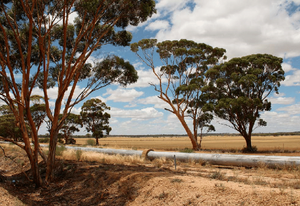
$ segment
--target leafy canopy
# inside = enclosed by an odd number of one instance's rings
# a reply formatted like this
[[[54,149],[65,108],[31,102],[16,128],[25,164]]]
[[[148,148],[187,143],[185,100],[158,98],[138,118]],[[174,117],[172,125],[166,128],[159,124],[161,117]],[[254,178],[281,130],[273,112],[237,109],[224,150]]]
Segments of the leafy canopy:
[[[211,100],[211,108],[217,116],[230,122],[232,128],[238,131],[246,140],[248,149],[251,149],[251,135],[256,121],[260,116],[260,112],[271,110],[271,103],[267,98],[272,91],[278,92],[278,88],[280,87],[280,82],[284,80],[284,71],[281,66],[282,62],[282,59],[268,54],[255,54],[238,58],[234,58],[229,61],[216,66],[208,70],[206,74],[210,81],[209,85],[203,88],[202,91],[208,93]],[[257,125],[261,126],[265,126],[266,122],[260,118]]]

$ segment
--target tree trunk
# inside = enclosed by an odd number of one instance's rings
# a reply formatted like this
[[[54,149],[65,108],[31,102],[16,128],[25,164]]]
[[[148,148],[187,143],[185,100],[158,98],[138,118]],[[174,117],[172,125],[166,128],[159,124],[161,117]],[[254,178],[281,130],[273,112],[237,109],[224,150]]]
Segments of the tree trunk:
[[[196,140],[196,139],[190,130],[183,117],[176,113],[177,116],[185,130],[191,141],[193,148],[193,150],[197,150],[195,151],[199,150],[199,146]]]
[[[96,144],[98,147],[99,143],[99,139],[97,135],[96,137]]]
[[[25,145],[25,150],[30,162],[32,175],[33,176],[33,180],[36,186],[36,187],[40,187],[42,184],[42,180],[40,175],[38,161],[38,157],[37,157],[38,153],[37,152],[34,152],[32,150],[29,139],[27,133],[23,133],[23,137]]]
[[[53,178],[53,171],[55,163],[55,156],[57,141],[58,131],[54,130],[51,130],[50,135],[49,150],[47,162],[46,175],[45,182],[46,184],[50,183],[50,182]]]
[[[202,145],[203,133],[203,128],[201,128],[200,131],[199,145],[199,149],[201,149]]]
[[[253,151],[251,139],[251,136],[247,136],[243,138],[245,139],[247,146],[247,150],[248,152],[252,152]]]

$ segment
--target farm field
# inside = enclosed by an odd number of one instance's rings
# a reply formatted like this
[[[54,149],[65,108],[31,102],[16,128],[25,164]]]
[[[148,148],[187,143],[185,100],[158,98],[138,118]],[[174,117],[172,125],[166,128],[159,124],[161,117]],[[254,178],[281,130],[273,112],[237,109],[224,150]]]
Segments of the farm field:
[[[108,137],[106,138],[99,139],[99,144],[103,147],[120,148],[143,149],[166,150],[179,150],[187,148],[191,148],[191,144],[188,137],[142,137],[138,138],[124,137]],[[293,136],[252,136],[252,145],[257,147],[259,151],[286,151],[290,150],[291,151],[300,150],[300,136],[297,135]],[[207,150],[239,150],[245,147],[245,140],[240,136],[204,136],[202,143],[202,149]],[[82,145],[87,144],[87,140],[92,138],[76,138],[77,144]]]

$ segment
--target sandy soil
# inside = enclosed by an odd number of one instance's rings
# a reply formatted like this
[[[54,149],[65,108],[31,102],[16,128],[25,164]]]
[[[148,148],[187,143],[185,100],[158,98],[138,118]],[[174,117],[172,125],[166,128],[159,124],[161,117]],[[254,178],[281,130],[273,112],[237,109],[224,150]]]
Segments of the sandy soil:
[[[118,164],[103,164],[96,162],[87,162],[59,160],[57,167],[55,180],[50,185],[36,189],[33,184],[28,181],[22,171],[29,175],[26,159],[19,154],[18,159],[15,163],[0,155],[0,205],[94,205],[117,206],[126,205],[131,206],[152,205],[234,205],[300,205],[300,172],[298,168],[293,168],[281,170],[272,170],[264,168],[252,168],[220,167],[209,165],[203,166],[199,164],[181,164],[176,170],[170,165],[154,165],[149,163],[140,165]],[[17,156],[15,151],[11,155]]]

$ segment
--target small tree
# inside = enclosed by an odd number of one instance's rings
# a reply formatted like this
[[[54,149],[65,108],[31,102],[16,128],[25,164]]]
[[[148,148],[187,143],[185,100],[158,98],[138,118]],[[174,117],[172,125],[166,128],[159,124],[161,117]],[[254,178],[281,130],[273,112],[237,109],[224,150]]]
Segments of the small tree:
[[[60,132],[62,137],[63,137],[65,144],[70,144],[68,143],[74,144],[77,142],[72,139],[70,139],[71,135],[75,133],[75,132],[79,132],[81,130],[77,127],[82,127],[82,123],[80,115],[72,114],[74,113],[69,113],[67,117],[64,121],[62,126],[61,127]],[[60,115],[60,117],[61,119],[63,115]]]
[[[18,142],[22,141],[20,129],[17,127],[17,123],[13,114],[9,107],[6,105],[2,105],[0,108],[0,136],[2,136],[7,141],[11,141]]]
[[[253,151],[251,140],[252,133],[255,128],[256,121],[258,118],[258,126],[266,126],[267,123],[263,120],[259,118],[262,111],[271,111],[271,103],[266,99],[272,91],[278,92],[280,82],[284,80],[284,72],[281,66],[282,62],[282,59],[268,54],[254,54],[238,58],[234,58],[229,61],[209,69],[206,74],[210,81],[208,86],[204,87],[202,90],[210,95],[211,103],[211,108],[219,118],[229,121],[232,125],[227,125],[240,133],[244,138],[246,142],[248,151]]]
[[[92,136],[96,139],[96,145],[100,145],[98,139],[104,137],[104,130],[107,136],[111,130],[111,127],[109,127],[109,122],[110,114],[104,111],[106,110],[110,110],[110,107],[107,107],[106,104],[99,99],[92,99],[87,101],[86,101],[81,108],[81,116],[83,124],[86,125],[86,129],[88,132],[92,132]]]
[[[169,105],[171,108],[166,110],[176,115],[190,139],[194,150],[200,149],[197,139],[198,135],[198,116],[203,105],[197,103],[202,99],[201,89],[206,83],[204,74],[208,68],[216,64],[224,58],[225,49],[218,48],[214,48],[203,43],[198,43],[184,39],[177,41],[165,41],[158,43],[156,39],[145,39],[131,45],[131,49],[145,64],[151,68],[158,81],[158,85],[152,84],[155,90],[159,93],[158,97]],[[160,70],[156,69],[155,57],[156,51],[163,64],[160,68]],[[192,132],[184,119],[187,115],[192,118],[193,123]]]

